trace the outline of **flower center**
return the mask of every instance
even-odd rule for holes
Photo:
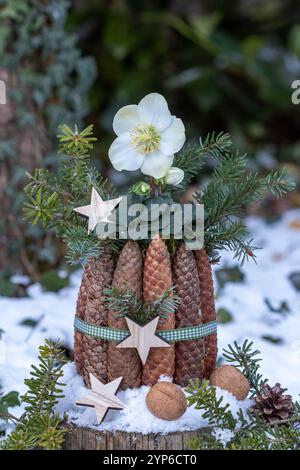
[[[134,147],[138,152],[143,153],[149,153],[155,151],[159,147],[160,139],[160,135],[155,126],[151,125],[142,126],[136,127],[133,131],[131,135],[131,142]]]

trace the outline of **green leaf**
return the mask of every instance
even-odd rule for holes
[[[18,406],[20,405],[19,394],[17,391],[12,391],[6,394],[1,397],[0,398],[0,402],[8,407],[13,407]]]
[[[233,317],[229,310],[228,310],[224,308],[219,308],[217,311],[217,317],[218,323],[224,324],[229,323],[233,321]]]
[[[64,277],[60,276],[58,272],[54,270],[50,270],[50,271],[43,273],[40,279],[40,282],[42,286],[45,291],[56,292],[57,292],[65,287],[69,286],[69,278],[68,276]]]
[[[9,280],[5,278],[0,276],[0,296],[12,297],[16,297],[18,294],[18,286]]]

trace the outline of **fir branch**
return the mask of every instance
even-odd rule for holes
[[[30,222],[35,224],[40,221],[45,229],[55,228],[57,236],[62,236],[67,246],[67,261],[71,264],[85,264],[90,258],[99,256],[101,252],[101,246],[109,243],[114,251],[119,252],[123,242],[116,240],[99,241],[94,234],[88,235],[85,225],[79,215],[74,212],[75,207],[89,204],[92,187],[96,189],[103,199],[109,199],[116,196],[116,191],[108,180],[102,177],[96,169],[90,166],[90,159],[88,152],[92,149],[93,143],[96,139],[93,136],[93,126],[89,126],[79,133],[76,125],[74,130],[64,125],[60,126],[61,134],[59,135],[60,151],[65,153],[60,160],[59,166],[56,173],[50,174],[47,170],[39,169],[32,175],[27,175],[29,180],[25,188],[25,193],[27,197],[24,207],[25,216]]]
[[[194,405],[196,409],[203,411],[202,417],[207,420],[210,425],[227,427],[228,429],[233,430],[236,426],[237,421],[233,416],[228,403],[223,403],[223,397],[217,398],[216,395],[216,391],[215,387],[209,386],[209,381],[203,381],[201,384],[198,378],[197,380],[191,382],[185,391],[190,395],[187,398],[189,406]]]
[[[25,408],[27,415],[29,416],[33,415],[38,416],[43,413],[50,413],[59,398],[63,398],[62,389],[63,384],[59,382],[63,375],[62,368],[65,362],[61,341],[54,342],[50,340],[46,340],[44,345],[39,348],[40,353],[38,358],[40,362],[38,366],[32,365],[29,379],[25,379],[24,383],[29,388],[25,395],[21,397],[22,402],[28,404]]]
[[[2,450],[31,450],[36,448],[38,444],[38,437],[36,434],[32,434],[27,428],[25,424],[20,424],[8,437],[2,444],[1,447]]]
[[[204,157],[220,158],[227,154],[232,144],[231,137],[228,133],[221,132],[217,134],[213,132],[207,135],[205,139],[200,138],[200,148]]]
[[[201,147],[198,145],[193,145],[187,144],[175,157],[174,162],[174,166],[179,168],[184,171],[184,179],[182,183],[175,188],[170,186],[167,187],[166,190],[180,191],[187,187],[190,182],[197,176],[204,165],[203,153]]]
[[[116,312],[116,316],[120,317],[124,317],[126,316],[132,318],[141,324],[142,324],[158,315],[161,319],[165,319],[179,307],[179,299],[174,290],[174,288],[167,289],[161,296],[158,296],[157,300],[149,303],[143,302],[142,298],[132,291],[131,289],[127,288],[122,292],[114,286],[110,287],[104,291],[106,296],[105,300],[108,304],[108,308]]]
[[[50,340],[46,340],[45,344],[39,348],[39,362],[38,366],[32,365],[29,379],[25,379],[24,383],[28,388],[27,393],[21,397],[22,402],[26,404],[25,412],[18,421],[15,428],[2,445],[2,449],[13,450],[26,450],[39,448],[51,450],[60,449],[63,443],[66,430],[62,424],[62,420],[57,413],[52,412],[59,398],[63,398],[62,389],[64,385],[60,381],[63,375],[62,367],[65,361],[64,356],[64,352],[60,341],[54,342]]]
[[[206,187],[194,195],[197,202],[204,205],[205,211],[205,246],[212,262],[218,260],[218,252],[222,249],[228,249],[234,251],[234,258],[239,259],[242,263],[247,259],[251,258],[255,260],[255,248],[246,229],[239,219],[244,217],[246,207],[260,200],[266,193],[270,192],[279,197],[293,188],[293,184],[285,180],[283,173],[273,172],[266,176],[262,176],[248,172],[246,166],[246,156],[237,152],[233,154],[228,153],[219,161],[219,165],[215,167],[212,175]]]
[[[194,381],[187,389],[189,406],[193,406],[201,411],[201,416],[208,420],[210,429],[204,431],[200,437],[187,443],[192,450],[201,449],[259,450],[278,450],[299,449],[300,429],[300,404],[296,402],[294,406],[294,413],[288,418],[272,424],[255,413],[250,408],[245,412],[240,408],[237,414],[233,415],[228,404],[224,403],[222,397],[216,398],[216,387],[210,387],[207,382]],[[238,366],[249,381],[254,394],[259,394],[263,384],[267,382],[258,372],[260,358],[257,357],[260,352],[253,348],[253,343],[246,340],[241,348],[235,342],[233,346],[228,345],[228,350],[224,350],[224,355],[229,362]],[[226,443],[221,437],[225,431],[228,437]]]
[[[221,223],[215,225],[208,228],[204,235],[205,241],[205,247],[212,263],[217,261],[218,257],[219,251],[223,249],[234,252],[234,258],[236,258],[243,264],[244,260],[249,257],[255,258],[254,250],[255,248],[252,244],[252,239],[245,243],[245,241],[250,235],[245,225],[240,221],[231,222],[230,220],[226,220]]]
[[[69,264],[74,265],[78,264],[85,265],[91,258],[100,256],[102,250],[100,240],[98,240],[96,236],[92,234],[88,235],[85,226],[81,225],[75,225],[64,230],[63,239],[67,247],[67,251],[66,258]]]
[[[252,391],[252,395],[261,393],[261,389],[264,384],[269,381],[262,376],[259,371],[261,359],[257,357],[261,352],[257,350],[253,350],[253,342],[249,342],[248,340],[245,340],[241,347],[234,341],[233,346],[229,345],[227,351],[225,348],[223,355],[226,360],[236,366],[240,368],[242,372],[250,383],[250,390]]]
[[[61,134],[57,135],[59,142],[59,152],[69,156],[73,158],[76,157],[76,158],[85,156],[87,153],[93,149],[93,142],[97,141],[93,134],[93,123],[80,132],[78,130],[77,124],[73,130],[65,124],[59,126],[59,130],[61,131]]]
[[[34,225],[40,220],[43,226],[47,227],[49,223],[52,219],[57,213],[61,206],[60,205],[58,194],[55,191],[51,194],[42,192],[42,187],[39,187],[36,193],[35,197],[28,195],[27,200],[24,204],[24,209],[25,217]]]
[[[60,416],[56,413],[44,413],[34,419],[28,422],[27,427],[34,437],[34,435],[38,436],[38,440],[37,444],[39,448],[46,450],[60,450],[64,442],[64,437],[68,429],[62,426],[62,420]]]
[[[272,170],[265,178],[265,190],[270,192],[274,197],[279,198],[285,194],[295,189],[295,184],[287,178],[284,170],[280,171],[276,170]]]
[[[200,170],[202,169],[208,158],[220,159],[226,155],[231,145],[231,140],[230,135],[222,132],[218,134],[214,133],[208,134],[204,141],[200,137],[200,145],[186,145],[175,157],[174,162],[174,166],[182,169],[185,173],[184,180],[181,185],[176,187],[176,191],[181,190],[188,186],[192,179],[198,175]],[[174,190],[174,188],[170,188]]]

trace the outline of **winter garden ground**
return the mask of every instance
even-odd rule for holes
[[[216,304],[220,314],[220,322],[218,332],[220,356],[223,348],[234,341],[241,343],[247,338],[253,341],[263,357],[262,373],[269,378],[272,385],[279,381],[297,400],[300,390],[300,210],[293,210],[285,214],[280,221],[268,225],[261,219],[252,217],[248,218],[248,225],[256,241],[256,245],[265,248],[257,252],[257,264],[250,261],[237,270],[238,265],[229,253],[223,253],[221,264],[214,267],[216,294]],[[68,347],[72,348],[73,336],[73,320],[76,298],[82,272],[78,271],[71,278],[71,286],[63,289],[57,294],[42,291],[41,286],[37,284],[30,287],[28,291],[29,297],[16,299],[0,297],[0,328],[4,331],[0,345],[4,350],[0,362],[0,383],[4,392],[16,390],[23,394],[26,389],[23,383],[24,378],[29,375],[30,365],[36,361],[38,348],[46,338],[56,339],[61,338]],[[183,417],[175,422],[166,422],[153,417],[146,408],[144,399],[149,387],[143,387],[138,390],[131,390],[120,392],[119,397],[127,404],[122,412],[110,411],[100,429],[133,431],[146,433],[153,432],[166,432],[195,429],[205,424],[199,411],[189,408]],[[65,399],[61,400],[57,407],[60,413],[67,412],[70,421],[82,426],[95,427],[95,413],[93,409],[75,406],[74,402],[87,392],[80,377],[76,376],[73,364],[69,363],[65,366],[64,381],[67,385],[65,389]],[[237,411],[240,406],[247,407],[249,400],[238,402],[228,392],[218,391],[230,403],[233,411]],[[20,417],[22,410],[13,408],[13,414]],[[27,326],[38,321],[36,327]]]

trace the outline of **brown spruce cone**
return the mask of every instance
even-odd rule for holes
[[[143,298],[145,302],[152,302],[161,297],[166,290],[172,288],[172,275],[170,259],[167,247],[164,242],[157,234],[150,243],[147,251],[144,268],[143,291]],[[173,345],[169,348],[154,348],[150,350],[146,363],[143,370],[142,380],[143,384],[150,385],[154,385],[158,380],[161,375],[170,376],[172,377],[174,373],[175,357],[175,349]],[[165,319],[160,319],[158,326],[158,330],[166,330],[175,328],[175,316],[173,312]]]
[[[216,320],[216,314],[214,298],[214,290],[211,265],[205,249],[201,249],[194,252],[198,273],[200,290],[201,310],[203,323],[207,323]],[[205,338],[205,364],[203,378],[208,379],[216,366],[217,352],[217,334],[213,334]]]
[[[88,263],[85,267],[78,295],[76,309],[76,314],[79,318],[84,320],[85,316],[85,312],[87,300],[87,291],[89,283],[87,277],[88,279]],[[75,330],[74,337],[74,358],[76,369],[78,374],[83,375],[84,350],[84,336],[80,331]]]
[[[196,262],[192,251],[187,250],[183,242],[178,248],[176,252],[173,268],[175,287],[176,285],[176,291],[180,299],[180,305],[175,315],[176,321],[176,328],[196,326],[202,323],[202,318],[200,308],[200,289]],[[204,345],[204,338],[194,340],[177,342],[175,346],[175,374],[174,379],[175,383],[183,387],[187,386],[190,380],[197,378],[201,380],[203,378],[205,354]]]
[[[108,314],[105,298],[104,290],[111,285],[114,271],[114,263],[111,249],[107,247],[101,254],[99,258],[95,258],[90,261],[87,267],[88,274],[87,299],[85,314],[85,320],[94,323],[99,326],[107,326]],[[84,335],[84,378],[88,387],[90,387],[89,373],[91,373],[104,383],[107,383],[107,341]]]
[[[264,384],[260,394],[254,397],[255,404],[251,408],[267,421],[273,424],[280,421],[280,420],[284,420],[290,417],[294,410],[294,407],[291,395],[284,395],[284,392],[288,389],[281,388],[281,384],[277,383],[272,388],[269,384]]]
[[[124,292],[126,288],[141,298],[142,292],[142,285],[143,263],[142,254],[138,242],[129,240],[124,247],[118,259],[113,279],[113,284],[120,292]],[[110,381],[122,376],[123,380],[120,387],[124,390],[128,388],[136,388],[141,386],[142,364],[136,349],[128,348],[117,349],[117,344],[109,341],[108,346],[108,380]],[[108,325],[115,328],[126,329],[127,325],[125,318],[118,317],[118,312],[110,310],[108,318]]]

